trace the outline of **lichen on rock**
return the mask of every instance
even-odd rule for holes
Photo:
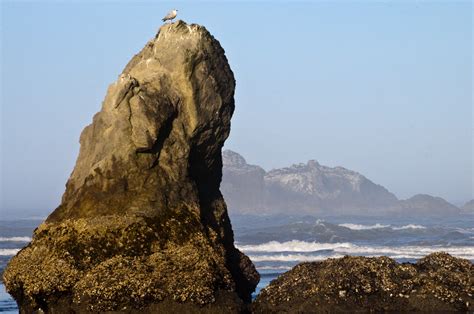
[[[80,139],[81,148],[75,167],[68,181],[61,203],[35,232],[31,243],[13,258],[5,270],[4,281],[8,291],[17,300],[21,312],[40,310],[53,312],[112,311],[154,311],[165,305],[169,308],[210,311],[228,309],[239,311],[249,302],[259,277],[251,261],[234,247],[232,230],[225,203],[219,190],[222,173],[221,148],[230,131],[230,120],[234,110],[234,77],[221,46],[204,27],[179,21],[161,27],[156,37],[147,43],[140,53],[133,57],[117,80],[110,85],[101,109],[82,133]]]

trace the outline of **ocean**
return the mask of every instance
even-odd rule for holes
[[[249,256],[259,271],[261,279],[254,296],[280,274],[287,271],[297,264],[304,261],[316,261],[348,255],[371,256],[388,256],[400,262],[413,262],[426,255],[436,251],[445,251],[457,257],[465,258],[474,262],[474,214],[440,219],[419,219],[415,221],[408,219],[367,218],[355,217],[328,217],[248,216],[231,216],[237,247]],[[42,222],[38,219],[21,219],[19,220],[0,220],[0,272],[2,272],[11,257],[30,241],[34,229]],[[4,285],[0,282],[0,313],[18,313],[16,304],[6,291]]]
[[[16,254],[19,250],[30,242],[33,231],[42,221],[42,219],[20,219],[16,220],[0,220],[0,273],[3,273],[3,271],[11,257]],[[17,304],[6,291],[2,281],[0,283],[0,313],[18,313]]]

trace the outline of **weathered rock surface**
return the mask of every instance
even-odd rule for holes
[[[81,148],[76,165],[69,179],[60,205],[35,232],[32,242],[12,259],[4,274],[5,285],[25,313],[40,309],[48,312],[119,311],[156,312],[167,308],[175,311],[238,312],[249,302],[259,277],[251,261],[234,247],[232,231],[225,204],[219,189],[222,173],[221,148],[230,131],[230,120],[234,110],[234,77],[220,44],[203,27],[178,21],[161,27],[157,35],[129,62],[116,82],[110,85],[100,112],[95,115],[92,124],[86,127],[80,137]]]
[[[453,257],[446,253],[433,253],[420,260],[415,264],[406,263],[400,264],[387,257],[370,258],[364,257],[346,257],[338,259],[329,259],[321,262],[301,263],[275,280],[260,293],[253,305],[254,313],[295,313],[376,312],[418,312],[441,313],[457,311],[465,312],[474,310],[474,266],[470,261]]]

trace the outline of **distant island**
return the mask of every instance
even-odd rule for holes
[[[472,212],[474,201],[469,202],[461,209],[439,197],[423,194],[418,194],[406,200],[400,200],[392,193],[384,187],[373,182],[360,173],[341,167],[327,167],[313,160],[283,168],[266,171],[261,166],[248,164],[243,156],[231,150],[224,150],[223,155],[223,177],[221,185],[221,189],[229,208],[229,212],[233,214],[264,214],[343,215],[380,216],[384,215],[395,216],[422,216],[427,214],[434,216],[456,215],[465,212]]]
[[[464,204],[461,208],[463,212],[468,213],[474,213],[474,199],[473,199],[469,201]]]

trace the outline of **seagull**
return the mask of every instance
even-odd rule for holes
[[[171,11],[161,20],[164,22],[168,20],[172,21],[177,15],[177,11],[179,10],[175,9]]]

